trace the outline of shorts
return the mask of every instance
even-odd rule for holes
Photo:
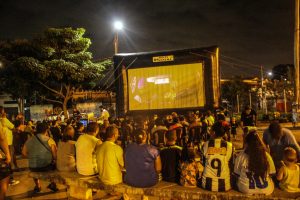
[[[52,171],[56,169],[56,168],[55,164],[50,163],[52,164],[49,165],[44,167],[36,168],[30,168],[28,169],[32,172],[43,172]]]
[[[9,165],[5,163],[3,163],[5,162],[1,160],[0,163],[0,180],[4,179],[12,174],[12,171],[10,165]]]

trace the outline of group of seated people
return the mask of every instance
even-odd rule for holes
[[[211,126],[210,137],[206,142],[198,144],[198,148],[188,139],[184,142],[178,142],[178,133],[172,125],[165,129],[163,144],[157,144],[157,140],[151,140],[151,130],[147,131],[145,125],[137,126],[132,132],[133,137],[127,145],[122,146],[122,142],[118,142],[120,138],[121,129],[114,125],[107,125],[102,136],[98,137],[101,127],[95,122],[89,123],[84,134],[82,134],[74,141],[75,130],[71,125],[65,127],[62,137],[57,144],[49,135],[49,126],[46,122],[37,124],[35,135],[26,141],[22,151],[23,155],[29,158],[29,167],[31,171],[47,171],[55,168],[60,171],[73,171],[86,176],[97,175],[102,183],[108,185],[115,185],[123,182],[131,186],[144,188],[153,186],[161,180],[180,184],[185,187],[201,187],[207,190],[221,192],[228,191],[232,188],[247,194],[271,194],[276,186],[288,192],[300,192],[299,186],[300,170],[297,163],[300,156],[300,148],[291,132],[287,129],[281,127],[278,122],[272,122],[261,139],[255,129],[250,131],[244,137],[244,149],[237,154],[231,142],[224,140],[227,130],[223,122],[218,120]],[[42,189],[38,179],[34,179],[36,185],[33,191],[38,192]],[[48,188],[57,192],[56,183],[51,182]],[[157,124],[153,128],[159,129],[164,124]]]

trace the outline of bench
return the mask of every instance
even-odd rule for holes
[[[174,183],[165,182],[163,181],[152,187],[148,188],[137,188],[129,186],[124,183],[112,186],[105,185],[95,176],[91,176],[89,177],[80,175],[75,172],[62,172],[54,171],[52,172],[30,172],[28,177],[34,178],[38,178],[42,180],[52,180],[56,182],[67,186],[67,190],[69,198],[78,199],[93,199],[93,190],[98,190],[97,198],[105,199],[108,194],[115,193],[122,194],[126,197],[123,199],[148,199],[155,200],[178,199],[212,199],[210,200],[225,199],[237,200],[244,199],[254,199],[277,200],[295,199],[300,200],[300,193],[287,193],[276,188],[272,195],[267,196],[263,195],[246,195],[234,190],[226,192],[212,192],[199,188],[189,188],[183,187]]]

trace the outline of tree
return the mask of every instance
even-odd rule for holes
[[[16,70],[20,74],[28,80],[30,80],[31,86],[39,90],[40,94],[44,94],[50,92],[50,96],[42,95],[44,100],[62,105],[65,116],[66,118],[67,110],[67,103],[73,97],[74,91],[85,86],[102,77],[102,71],[111,64],[111,60],[106,60],[99,63],[94,63],[92,60],[92,53],[88,52],[91,42],[89,38],[83,38],[85,31],[83,28],[74,29],[70,28],[61,28],[63,29],[49,28],[42,35],[30,41],[30,48],[27,49],[28,51],[26,56],[20,56],[13,60],[9,66],[12,70]],[[10,57],[7,54],[6,57]]]
[[[226,82],[221,85],[221,95],[222,99],[225,99],[229,101],[233,106],[237,106],[237,95],[239,95],[239,100],[241,105],[244,105],[249,104],[249,92],[251,88],[251,87],[245,83],[243,81],[241,77],[233,77],[235,78]]]
[[[33,95],[33,89],[29,79],[26,79],[25,75],[19,72],[18,68],[11,67],[14,61],[23,56],[30,56],[34,54],[33,50],[28,40],[15,40],[11,41],[0,41],[0,60],[1,64],[0,73],[0,82],[1,80],[0,89],[1,91],[11,95],[13,99],[17,99],[20,111],[23,112],[24,110],[24,99],[29,97]]]

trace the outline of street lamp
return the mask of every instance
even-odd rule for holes
[[[115,33],[114,38],[114,49],[116,55],[118,52],[118,32],[122,30],[123,28],[123,23],[120,21],[115,21],[114,24]]]
[[[272,72],[268,72],[268,76],[272,76],[274,74]]]

